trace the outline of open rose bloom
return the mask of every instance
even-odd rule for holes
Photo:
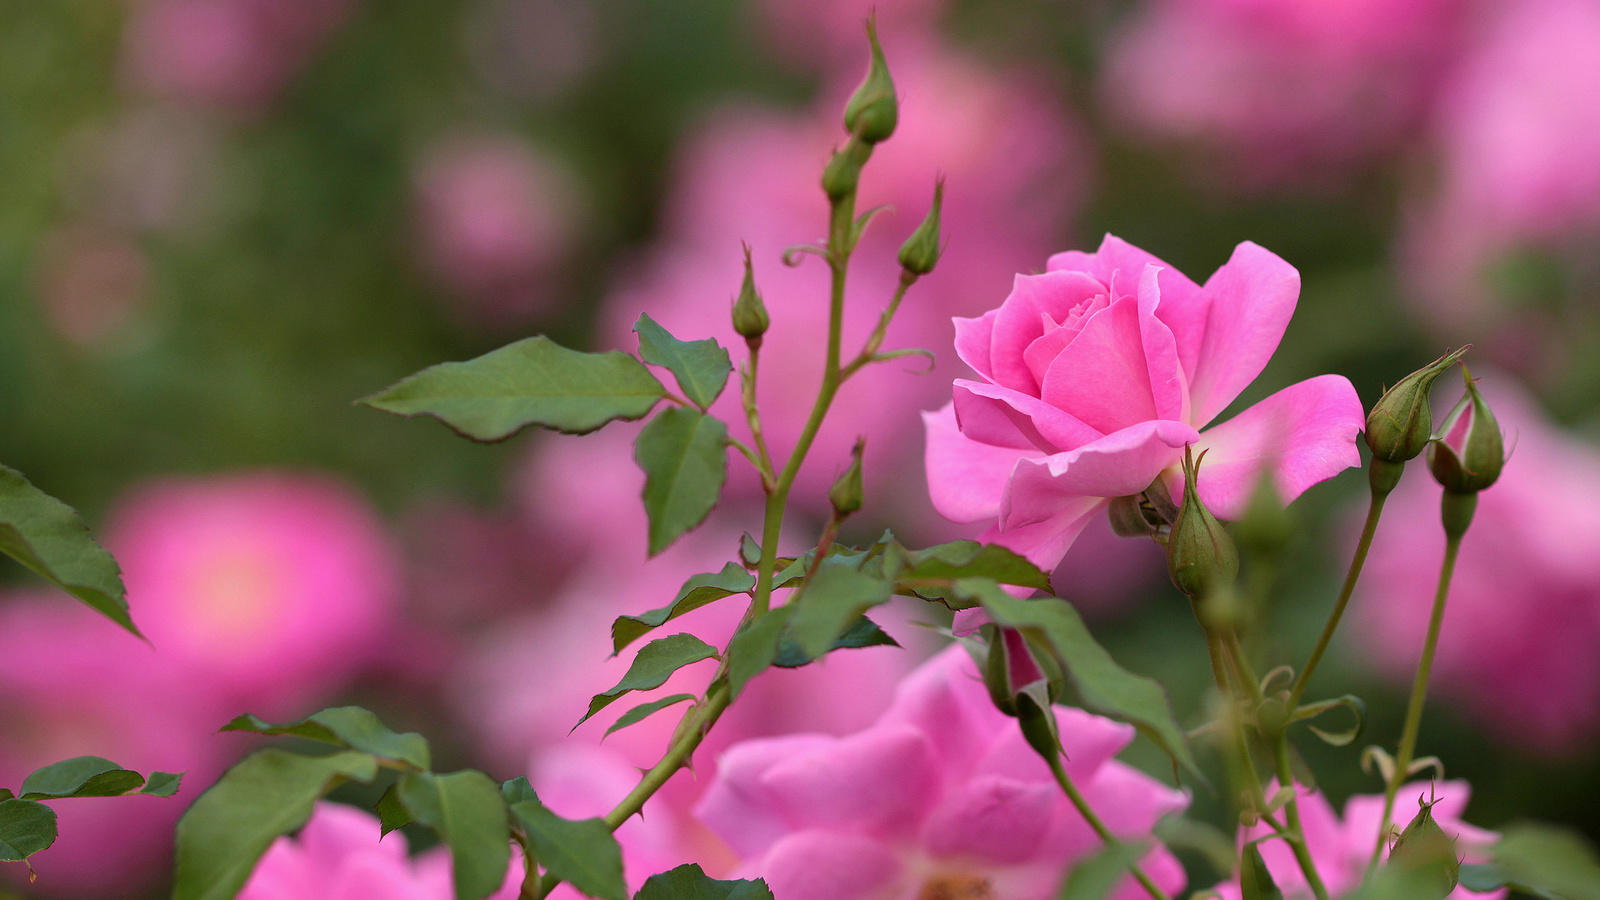
[[[1086,524],[1114,498],[1139,494],[1160,477],[1174,498],[1182,497],[1181,461],[1186,444],[1205,457],[1197,479],[1201,500],[1219,518],[1234,518],[1241,512],[1263,468],[1270,468],[1279,492],[1287,500],[1360,461],[1354,440],[1365,418],[1353,385],[1343,376],[1323,375],[1287,387],[1219,425],[1206,428],[1260,373],[1279,343],[1299,297],[1299,272],[1271,252],[1246,241],[1202,287],[1144,251],[1108,235],[1096,253],[1066,252],[1051,256],[1045,274],[1018,276],[1004,304],[976,319],[955,319],[957,353],[980,377],[954,381],[953,403],[926,414],[928,479],[934,505],[946,517],[963,522],[993,521],[981,540],[1007,545],[1047,570],[1054,567]]]

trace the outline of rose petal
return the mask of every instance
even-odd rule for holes
[[[1238,245],[1229,261],[1209,278],[1204,289],[1211,302],[1198,358],[1191,372],[1189,387],[1193,409],[1191,423],[1203,428],[1238,396],[1260,373],[1279,344],[1296,305],[1300,289],[1300,275],[1294,267],[1266,249],[1248,241]]]
[[[1162,299],[1159,284],[1160,266],[1148,265],[1140,277],[1138,293],[1140,336],[1145,358],[1148,378],[1157,418],[1188,422],[1190,401],[1187,386],[1187,377],[1178,357],[1175,338],[1171,329],[1157,317]]]
[[[774,764],[760,778],[771,798],[789,822],[798,827],[841,826],[886,837],[904,834],[939,797],[940,772],[927,737],[911,726],[884,726],[863,731]]]
[[[992,520],[998,516],[1002,494],[1017,459],[1041,454],[1036,450],[1023,451],[990,445],[969,439],[958,429],[953,402],[937,411],[924,411],[923,417],[926,433],[925,463],[930,497],[935,508],[941,515],[956,522]]]
[[[1078,535],[1088,523],[1109,502],[1098,498],[1077,497],[1063,505],[1056,514],[1040,521],[1004,530],[997,526],[988,530],[978,539],[982,542],[999,544],[1023,556],[1047,573],[1053,571]]]
[[[1293,500],[1311,486],[1361,463],[1355,440],[1365,421],[1364,409],[1351,383],[1341,375],[1322,375],[1294,384],[1260,401],[1233,418],[1202,433],[1193,450],[1207,453],[1198,472],[1198,486],[1202,500],[1213,514],[1224,519],[1237,519],[1243,512],[1263,467],[1272,466],[1275,485],[1285,503]]]
[[[964,778],[988,747],[992,735],[1012,721],[994,708],[975,665],[967,651],[958,644],[953,644],[915,670],[899,684],[894,702],[881,721],[885,723],[903,723],[921,730],[929,739],[948,779]]]
[[[1029,783],[1001,775],[989,774],[974,778],[964,784],[960,792],[938,808],[923,822],[921,844],[935,857],[973,856],[990,865],[1010,865],[1026,862],[1037,853],[1048,831],[1055,808],[1060,799],[1060,789],[1053,783]]]
[[[1055,322],[1062,322],[1078,307],[1107,292],[1105,285],[1083,272],[1058,272],[1039,275],[1016,275],[1010,294],[998,309],[992,332],[990,357],[991,373],[989,377],[997,384],[1034,396],[1039,396],[1039,384],[1024,363],[1025,349],[1043,333],[1042,319],[1046,314]]]
[[[993,330],[998,310],[991,310],[976,318],[953,317],[955,332],[954,346],[959,358],[986,380],[994,381],[990,361]]]
[[[1013,449],[1036,449],[1049,453],[1074,449],[1104,436],[1102,432],[1086,424],[1072,415],[1033,396],[997,385],[959,379],[953,383],[953,396],[957,418],[963,433],[973,440]]]
[[[1163,471],[1180,459],[1182,447],[1201,438],[1191,427],[1178,422],[1156,420],[1138,423],[1078,449],[1041,458],[1022,459],[1017,462],[1002,502],[1000,526],[1007,531],[1042,520],[1081,497],[1112,498],[1140,493]]]
[[[1152,264],[1161,268],[1158,278],[1162,302],[1157,315],[1173,332],[1180,361],[1185,373],[1193,375],[1205,331],[1210,299],[1200,287],[1178,270],[1153,255],[1108,233],[1094,254],[1072,251],[1055,254],[1047,262],[1047,271],[1068,270],[1083,270],[1108,284],[1114,272],[1121,269],[1134,278]]]
[[[860,835],[809,829],[787,837],[775,844],[756,868],[776,896],[788,900],[867,900],[883,896],[884,888],[901,875],[902,865],[895,853],[883,843]]]
[[[718,759],[716,777],[694,808],[695,816],[740,855],[746,857],[758,856],[793,829],[776,805],[764,777],[769,769],[792,756],[828,751],[835,739],[820,735],[794,735],[778,738],[751,740],[734,745]]]
[[[1152,393],[1150,371],[1143,344],[1139,301],[1129,296],[1114,303],[1090,318],[1076,338],[1057,355],[1050,365],[1039,396],[1047,405],[1064,411],[1106,434],[1140,422],[1159,418]]]

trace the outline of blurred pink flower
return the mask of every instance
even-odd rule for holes
[[[280,837],[272,844],[237,897],[244,900],[453,900],[451,860],[446,849],[438,846],[413,860],[408,856],[405,836],[397,833],[381,837],[379,820],[368,812],[337,803],[319,802],[310,820],[294,838]],[[504,886],[487,900],[516,900],[524,871],[521,855],[514,850]]]
[[[331,478],[307,474],[262,472],[151,483],[132,492],[112,514],[106,542],[122,565],[134,618],[156,649],[163,665],[181,669],[195,679],[194,691],[210,693],[231,718],[241,705],[265,717],[309,713],[306,708],[361,668],[384,642],[397,598],[397,564],[375,513],[350,487]]]
[[[1522,250],[1537,250],[1568,258],[1567,265],[1588,267],[1600,226],[1600,52],[1600,8],[1584,0],[1530,0],[1501,4],[1465,60],[1445,86],[1432,134],[1440,160],[1436,183],[1411,209],[1401,247],[1413,281],[1434,321],[1448,332],[1476,336],[1497,321],[1522,318],[1495,312],[1494,269]]]
[[[1455,567],[1430,684],[1430,694],[1472,716],[1488,733],[1511,747],[1542,754],[1574,753],[1592,744],[1600,730],[1600,660],[1592,650],[1600,641],[1600,560],[1592,550],[1600,544],[1600,452],[1551,424],[1532,400],[1493,374],[1479,384],[1514,449],[1499,480],[1482,494]],[[1384,677],[1408,685],[1421,650],[1444,548],[1438,501],[1442,491],[1422,465],[1412,465],[1387,504],[1351,613],[1359,651]]]
[[[304,66],[330,32],[343,22],[353,6],[352,0],[140,0],[132,5],[124,34],[123,78],[133,90],[165,99],[254,113],[270,103]]]
[[[1468,3],[1453,0],[1153,0],[1113,40],[1108,51],[1103,102],[1112,114],[1143,135],[1199,141],[1219,151],[1211,161],[1251,187],[1293,178],[1323,180],[1369,160],[1415,128],[1425,112],[1441,70],[1456,50]]]
[[[1012,272],[1041,257],[1081,200],[1084,164],[1078,130],[1034,79],[986,70],[942,48],[906,41],[885,47],[902,100],[899,129],[875,153],[863,177],[859,209],[892,204],[869,228],[852,262],[844,329],[846,354],[858,349],[891,296],[898,278],[897,248],[923,217],[938,171],[948,176],[944,218],[948,249],[936,271],[911,289],[884,347],[926,347],[948,365],[948,315],[978,312],[974,300],[1000,291]],[[729,321],[729,307],[742,279],[740,240],[753,247],[756,279],[774,321],[762,352],[759,400],[774,453],[787,453],[809,411],[821,370],[827,315],[827,266],[808,255],[793,269],[777,263],[784,248],[824,236],[828,205],[817,183],[830,146],[841,143],[843,99],[861,73],[853,71],[849,80],[804,117],[752,110],[725,110],[696,132],[682,151],[659,242],[612,294],[604,318],[603,345],[632,346],[629,330],[643,310],[684,340],[714,335],[741,362],[745,352]],[[937,403],[938,381],[906,374],[923,366],[915,360],[872,366],[845,385],[800,477],[793,501],[802,508],[826,511],[826,488],[845,464],[856,434],[867,435],[866,474],[875,507],[901,507],[903,521],[927,520],[921,487],[908,477],[917,448],[916,408]],[[743,431],[736,378],[717,404],[717,412]],[[736,461],[730,494],[760,497],[758,483]]]
[[[864,24],[870,15],[875,15],[880,38],[889,45],[905,40],[932,40],[939,19],[951,4],[946,0],[816,0],[804,4],[782,0],[762,0],[759,4],[761,30],[768,46],[799,64],[828,70],[841,77],[858,77],[866,71],[867,47]]]
[[[696,811],[746,862],[739,875],[764,877],[780,900],[838,900],[980,895],[1032,900],[1052,897],[1068,866],[1098,850],[1101,841],[1071,805],[1014,722],[995,710],[965,649],[953,645],[904,680],[891,707],[872,727],[842,738],[802,733],[736,744],[720,757],[715,779]],[[1126,837],[1145,837],[1161,816],[1185,808],[1188,797],[1111,758],[1133,738],[1134,729],[1075,709],[1056,709],[1069,774],[1113,832]],[[1163,847],[1145,856],[1144,867],[1162,887],[1173,892],[1185,883],[1181,866]],[[1115,897],[1142,897],[1142,889],[1129,878]]]
[[[1384,802],[1383,795],[1357,795],[1347,800],[1341,820],[1323,794],[1302,785],[1296,785],[1308,850],[1330,893],[1336,896],[1355,889],[1360,883],[1377,842]],[[1442,830],[1457,841],[1456,856],[1474,864],[1488,861],[1482,851],[1496,840],[1497,834],[1469,825],[1462,820],[1472,789],[1464,780],[1436,782],[1411,782],[1400,787],[1393,816],[1396,828],[1403,829],[1419,811],[1421,801],[1437,799],[1431,813]],[[1280,839],[1268,839],[1258,845],[1274,882],[1288,900],[1307,900],[1312,894],[1290,848]],[[1505,890],[1481,894],[1459,887],[1448,896],[1454,900],[1466,900],[1477,897],[1505,897]],[[1240,841],[1256,840],[1272,833],[1266,824],[1258,824],[1240,832]],[[1216,886],[1225,900],[1240,900],[1241,894],[1237,881]],[[1269,796],[1278,789],[1275,781],[1266,789]],[[1389,853],[1386,841],[1383,857]]]
[[[107,349],[127,335],[148,305],[150,265],[139,243],[130,236],[108,229],[82,223],[56,229],[45,237],[37,259],[37,297],[48,323],[67,341],[82,348]]]
[[[469,317],[495,324],[513,324],[545,313],[560,293],[549,281],[573,244],[578,226],[577,181],[559,162],[537,152],[529,142],[508,135],[459,134],[441,140],[425,153],[416,176],[418,220],[423,252],[434,274],[457,296]]]
[[[1342,375],[1318,376],[1281,390],[1220,425],[1201,433],[1257,376],[1275,351],[1296,305],[1300,284],[1298,272],[1274,254],[1246,241],[1202,288],[1149,254],[1108,235],[1096,253],[1057,253],[1043,275],[1019,276],[1004,304],[976,319],[957,319],[956,350],[980,378],[955,380],[953,404],[924,416],[928,433],[928,484],[936,509],[956,521],[994,521],[981,540],[1005,544],[1047,570],[1055,567],[1086,523],[1116,497],[1139,494],[1160,477],[1175,499],[1184,493],[1177,467],[1186,445],[1208,454],[1198,474],[1202,499],[1216,516],[1232,519],[1241,514],[1263,466],[1270,465],[1285,500],[1359,462],[1354,440],[1366,417],[1354,389]]]

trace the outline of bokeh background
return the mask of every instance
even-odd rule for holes
[[[0,460],[78,508],[122,563],[146,646],[7,564],[0,570],[0,785],[62,757],[94,753],[133,767],[188,771],[180,798],[60,802],[63,838],[34,864],[0,869],[0,897],[160,897],[170,866],[170,828],[184,805],[252,744],[214,729],[243,710],[282,720],[352,701],[433,739],[440,766],[530,775],[559,812],[595,814],[665,745],[672,714],[599,741],[606,717],[567,735],[586,703],[627,665],[607,658],[610,618],[663,605],[687,575],[718,569],[758,519],[759,486],[736,475],[713,521],[648,565],[628,423],[585,438],[527,434],[491,447],[465,443],[434,421],[399,421],[350,402],[431,363],[474,356],[534,332],[591,349],[634,346],[629,327],[643,309],[681,337],[723,337],[747,242],[773,318],[761,402],[786,448],[821,356],[825,275],[816,259],[785,268],[782,249],[823,235],[826,205],[815,183],[866,59],[860,0],[57,0],[0,3]],[[1281,352],[1239,405],[1326,370],[1348,374],[1367,403],[1402,375],[1463,341],[1516,447],[1503,482],[1486,494],[1458,578],[1420,749],[1475,786],[1468,819],[1491,828],[1523,813],[1600,830],[1600,68],[1600,7],[1591,0],[879,0],[876,13],[902,102],[901,129],[866,169],[864,203],[893,205],[874,225],[853,275],[851,330],[864,335],[895,283],[894,249],[925,212],[937,173],[948,178],[945,260],[909,297],[890,344],[934,350],[936,367],[883,365],[851,385],[801,481],[789,536],[802,547],[826,513],[825,492],[857,432],[868,435],[868,506],[855,538],[891,526],[910,543],[968,535],[933,514],[923,494],[919,410],[942,406],[962,368],[950,350],[950,316],[980,314],[1056,249],[1091,249],[1111,231],[1202,281],[1244,239],[1263,244],[1300,269],[1305,289]],[[1440,551],[1433,488],[1417,466],[1394,499],[1353,615],[1312,695],[1362,694],[1371,709],[1366,736],[1348,749],[1301,742],[1334,802],[1381,786],[1356,765],[1364,743],[1394,744]],[[884,624],[908,649],[872,648],[762,679],[660,803],[663,812],[630,839],[630,873],[731,858],[687,813],[721,749],[739,737],[861,728],[884,707],[900,674],[939,645],[932,610],[889,610]],[[1084,536],[1056,577],[1126,666],[1164,679],[1185,722],[1200,722],[1208,673],[1193,617],[1165,581],[1157,548],[1098,532]],[[1366,499],[1362,476],[1352,473],[1307,493],[1260,656],[1301,661],[1332,601]],[[709,639],[726,638],[738,613],[710,606],[681,622]],[[1154,748],[1136,745],[1124,758],[1162,773]],[[1222,822],[1219,799],[1200,794],[1193,815]],[[1200,854],[1183,851],[1198,885],[1215,878]],[[1437,391],[1445,407],[1461,392],[1452,375]]]

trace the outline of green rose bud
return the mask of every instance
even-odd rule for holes
[[[858,438],[852,452],[852,460],[849,467],[835,482],[830,489],[828,497],[836,518],[841,520],[860,509],[863,499],[862,458],[864,447],[864,438]]]
[[[1047,650],[1035,649],[1021,632],[989,625],[983,628],[990,641],[985,668],[985,685],[996,708],[1008,716],[1017,717],[1021,714],[1023,697],[1026,692],[1041,693],[1043,702],[1052,703],[1059,698],[1065,686],[1064,674],[1058,660]]]
[[[1458,885],[1460,864],[1456,853],[1455,842],[1439,825],[1430,812],[1434,802],[1423,801],[1418,813],[1403,831],[1393,846],[1389,859],[1391,865],[1405,866],[1425,878],[1427,895],[1417,900],[1444,900]]]
[[[744,248],[744,276],[740,291],[732,307],[732,323],[735,331],[743,337],[754,347],[758,347],[763,336],[770,326],[770,318],[766,308],[755,286],[750,247],[746,244]]]
[[[1434,381],[1450,366],[1458,361],[1470,347],[1463,347],[1444,356],[1407,376],[1386,391],[1372,409],[1367,418],[1364,438],[1376,459],[1402,463],[1419,455],[1431,439],[1432,422],[1428,396]]]
[[[1474,381],[1463,365],[1467,393],[1444,420],[1439,437],[1429,448],[1429,465],[1434,477],[1449,493],[1474,494],[1492,485],[1498,479],[1505,461],[1503,437],[1494,415],[1477,389]]]
[[[925,275],[933,270],[941,254],[940,242],[942,197],[944,188],[944,180],[942,176],[936,180],[933,203],[925,219],[901,247],[898,258],[903,270],[915,276]]]
[[[1185,496],[1167,544],[1168,573],[1174,585],[1192,598],[1201,598],[1233,583],[1238,571],[1238,553],[1233,541],[1221,524],[1204,506],[1197,495],[1196,476],[1198,463],[1194,460],[1190,449],[1186,447],[1184,460]]]
[[[871,50],[871,59],[867,75],[847,103],[844,116],[845,127],[852,135],[869,144],[879,143],[890,137],[896,127],[898,118],[898,106],[893,83],[877,34],[874,15],[867,20],[866,28]]]
[[[821,185],[830,202],[837,203],[852,195],[857,189],[862,169],[871,153],[871,145],[852,137],[842,149],[836,151],[824,169]]]

